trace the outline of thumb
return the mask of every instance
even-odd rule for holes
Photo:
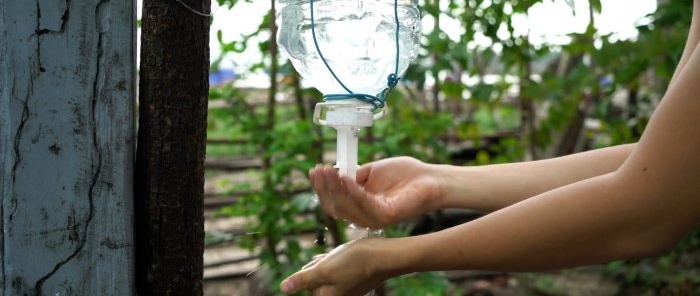
[[[313,289],[323,284],[319,278],[315,273],[313,268],[299,271],[286,279],[281,283],[280,287],[283,293],[290,294]]]
[[[369,175],[372,169],[372,164],[374,163],[369,163],[364,165],[363,165],[357,170],[356,175],[356,181],[357,183],[362,185],[364,184],[368,181]]]
[[[352,178],[346,175],[340,175],[339,177],[342,183],[342,184],[348,192],[348,194],[353,194],[362,195],[364,194],[364,190],[358,182]]]
[[[367,210],[365,205],[368,199],[368,195],[367,191],[351,178],[344,175],[340,177],[340,178],[348,194],[348,197],[353,199],[358,205],[363,210]],[[374,214],[376,213],[371,213]]]

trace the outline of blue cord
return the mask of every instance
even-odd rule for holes
[[[396,40],[396,61],[394,73],[390,74],[387,79],[387,87],[380,93],[375,96],[367,94],[361,94],[352,92],[339,78],[332,69],[323,55],[318,44],[315,29],[314,6],[314,0],[310,0],[311,31],[315,47],[322,61],[332,76],[348,94],[328,94],[324,95],[324,100],[336,100],[355,99],[372,104],[373,106],[373,111],[383,108],[389,92],[397,85],[399,80],[398,73],[400,54],[399,41],[400,25],[398,15],[398,0],[394,0],[394,13],[396,25],[396,30],[395,34]]]

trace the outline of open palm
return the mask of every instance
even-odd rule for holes
[[[356,182],[346,176],[341,176],[330,166],[318,166],[310,171],[310,175],[314,188],[319,196],[322,206],[326,212],[338,218],[344,218],[360,226],[376,229],[433,210],[436,205],[435,200],[441,196],[437,177],[432,173],[430,165],[409,157],[398,157],[378,161],[365,165],[358,170]]]

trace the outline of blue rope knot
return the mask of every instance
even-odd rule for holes
[[[375,96],[366,94],[360,94],[352,92],[339,78],[332,69],[321,52],[317,39],[315,30],[314,7],[313,9],[314,0],[310,0],[310,6],[311,28],[314,44],[318,54],[324,64],[330,73],[334,78],[348,94],[330,94],[324,95],[324,100],[339,100],[354,99],[371,104],[373,106],[372,110],[373,112],[384,107],[389,93],[398,83],[400,79],[398,75],[399,59],[400,56],[399,39],[400,24],[398,16],[398,0],[394,0],[394,14],[396,26],[395,39],[396,37],[396,63],[394,72],[389,75],[387,79],[387,87]]]
[[[395,73],[391,73],[388,77],[387,80],[387,84],[389,88],[394,88],[398,83],[400,79]]]

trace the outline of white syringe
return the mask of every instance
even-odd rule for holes
[[[341,175],[345,175],[355,179],[358,167],[358,135],[360,128],[372,126],[374,120],[378,119],[384,115],[384,108],[381,113],[374,114],[372,111],[372,105],[354,99],[320,103],[317,104],[314,112],[314,122],[318,124],[333,127],[337,132],[336,163],[335,167]],[[325,117],[323,115],[325,108]]]
[[[347,176],[355,180],[358,167],[358,136],[360,128],[372,126],[374,120],[381,118],[386,113],[386,108],[382,108],[380,112],[376,114],[372,112],[373,108],[371,104],[365,103],[355,99],[348,99],[317,104],[314,113],[314,122],[321,125],[330,126],[337,130],[336,164],[334,167],[338,170],[339,174]],[[367,228],[366,237],[380,237],[384,235],[382,229],[373,230]],[[321,119],[323,113],[325,113],[325,119]],[[356,227],[350,224],[351,228]]]

